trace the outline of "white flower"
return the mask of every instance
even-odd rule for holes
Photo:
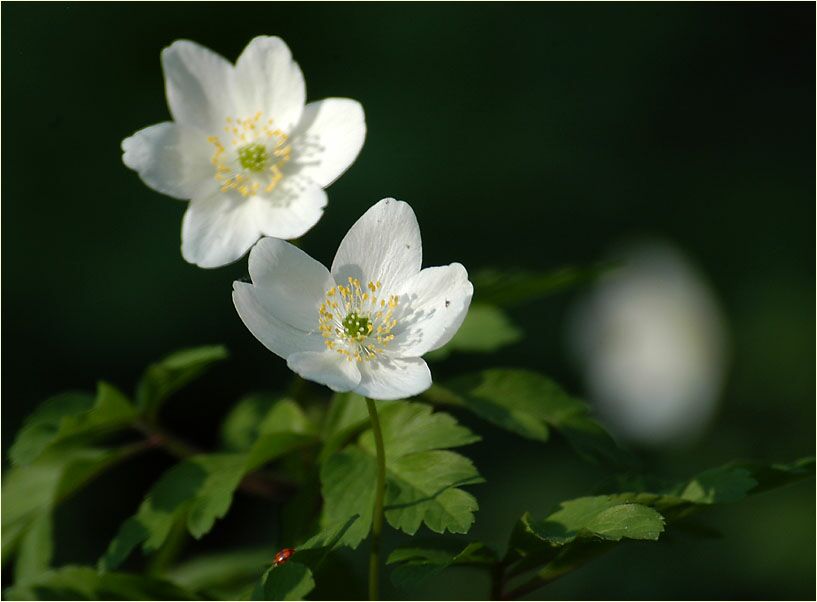
[[[278,37],[256,37],[248,44],[235,65],[206,48],[189,41],[176,41],[162,52],[167,101],[174,121],[150,126],[123,140],[124,161],[151,188],[173,197],[190,201],[182,225],[182,254],[187,261],[203,267],[218,267],[239,259],[263,235],[287,239],[300,237],[318,221],[328,200],[324,190],[350,166],[361,149],[366,131],[363,109],[357,101],[335,97],[305,105],[305,82],[285,43]]]
[[[373,206],[353,225],[340,244],[330,271],[293,245],[277,239],[263,238],[250,252],[249,271],[253,283],[235,282],[233,297],[238,313],[251,332],[272,352],[286,359],[289,367],[304,378],[322,383],[337,391],[352,391],[374,399],[386,400],[414,396],[431,386],[431,375],[422,355],[447,343],[463,323],[474,289],[462,264],[421,269],[422,249],[420,233],[414,212],[407,203],[386,198]]]
[[[647,444],[655,444],[688,441],[701,433],[713,415],[723,381],[726,358],[726,334],[722,317],[712,292],[697,272],[678,251],[663,244],[652,243],[628,249],[619,257],[621,265],[598,283],[591,294],[578,309],[571,324],[573,343],[581,358],[590,396],[612,428],[628,438]]]

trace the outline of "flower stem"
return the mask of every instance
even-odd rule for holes
[[[367,397],[366,401],[376,446],[377,470],[377,480],[375,498],[372,520],[372,536],[369,569],[369,600],[378,600],[379,560],[380,537],[383,525],[383,510],[385,486],[385,455],[383,439],[375,402]]]

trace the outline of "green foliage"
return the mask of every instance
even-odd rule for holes
[[[51,559],[52,547],[51,536],[53,511],[58,504],[81,488],[97,474],[128,456],[132,449],[109,450],[85,448],[48,451],[24,467],[15,467],[5,473],[2,489],[2,558],[4,563],[19,549],[15,573],[18,582],[28,581],[48,567]]]
[[[43,573],[36,578],[25,583],[18,583],[4,591],[4,598],[8,600],[178,600],[197,600],[194,595],[168,582],[148,577],[124,573],[97,573],[93,568],[77,566],[67,566],[62,568]]]
[[[53,554],[53,517],[51,512],[40,512],[33,517],[26,532],[22,535],[15,564],[15,582],[20,583],[25,583],[30,581],[46,570],[50,565]]]
[[[664,518],[656,510],[640,504],[623,502],[615,496],[597,496],[580,498],[563,502],[557,510],[542,520],[533,520],[529,514],[525,514],[520,521],[519,527],[512,537],[510,547],[518,553],[524,550],[531,536],[551,546],[563,546],[571,543],[580,538],[595,538],[604,540],[619,541],[623,538],[656,540],[664,528]]]
[[[523,339],[524,333],[516,327],[504,311],[498,307],[483,303],[473,303],[470,308],[460,328],[451,340],[443,347],[425,355],[425,360],[439,360],[444,359],[454,352],[486,353],[495,351]]]
[[[225,347],[217,345],[186,349],[172,353],[160,361],[149,366],[143,375],[137,387],[136,394],[136,402],[141,412],[150,417],[154,417],[162,403],[172,394],[202,374],[212,363],[228,358],[228,353]]]
[[[112,386],[100,382],[96,396],[68,392],[45,401],[25,423],[9,452],[12,463],[3,480],[2,549],[4,563],[16,554],[14,586],[4,591],[6,599],[83,598],[186,599],[207,598],[277,600],[301,600],[316,588],[316,576],[327,555],[343,545],[356,548],[370,532],[376,479],[376,451],[364,398],[351,393],[335,394],[325,412],[312,407],[309,415],[290,397],[257,394],[245,397],[227,413],[220,432],[225,452],[194,453],[158,428],[153,419],[163,400],[227,354],[220,346],[181,351],[150,367],[139,385],[136,406]],[[655,541],[667,524],[701,531],[687,519],[693,512],[814,475],[813,457],[790,463],[767,465],[734,462],[682,481],[658,483],[637,474],[614,477],[596,495],[565,501],[541,520],[527,513],[517,523],[502,560],[483,544],[441,541],[398,548],[388,558],[395,586],[408,586],[455,566],[488,570],[494,579],[494,594],[514,600],[575,569],[625,540]],[[474,521],[477,500],[461,487],[483,481],[470,460],[452,450],[480,439],[451,416],[420,402],[378,402],[386,453],[385,518],[392,527],[414,536],[424,524],[434,533],[468,533]],[[532,440],[547,441],[555,428],[584,458],[629,467],[630,458],[589,415],[587,406],[541,375],[524,370],[492,369],[433,386],[424,396],[437,404],[466,408],[495,425]],[[157,480],[134,515],[124,523],[99,563],[100,571],[74,565],[52,570],[54,508],[95,476],[131,454],[161,445],[184,459]],[[271,567],[274,549],[245,550],[202,556],[172,567],[175,536],[187,532],[200,539],[228,512],[237,488],[269,496],[283,491],[258,470],[269,463],[280,460],[280,468],[299,489],[285,507],[282,539],[297,548],[290,561]],[[500,309],[480,305],[471,326],[443,352],[492,350],[512,340],[493,335],[509,326]],[[114,571],[138,546],[146,553],[160,551],[150,574],[164,574],[168,581]],[[103,437],[134,426],[148,438],[116,449],[91,448]],[[514,304],[534,293],[520,288],[501,303]],[[298,546],[302,534],[314,532],[319,508],[322,532]],[[528,580],[515,587],[507,587],[523,576]]]
[[[415,584],[435,575],[452,566],[491,567],[497,562],[496,554],[490,548],[480,543],[471,543],[464,545],[452,542],[441,541],[432,546],[398,548],[389,555],[387,564],[395,566],[390,575],[394,585],[401,588]]]
[[[141,544],[146,553],[157,550],[167,539],[173,526],[179,521],[185,521],[190,534],[199,539],[210,530],[216,521],[226,515],[232,502],[233,495],[245,476],[266,462],[277,458],[293,450],[313,442],[312,437],[292,433],[266,434],[246,453],[204,454],[196,456],[182,462],[165,473],[151,490],[135,515],[124,523],[100,562],[100,568],[107,570],[118,567],[136,546]]]
[[[490,369],[478,373],[459,377],[442,385],[433,385],[425,395],[429,400],[439,403],[467,408],[482,418],[500,427],[527,438],[540,441],[548,441],[551,427],[557,429],[577,452],[586,459],[621,466],[629,464],[631,459],[599,424],[589,416],[589,409],[585,403],[568,395],[556,384],[546,377],[530,371],[515,369]]]
[[[386,475],[385,516],[390,525],[413,536],[423,523],[434,532],[466,533],[473,523],[477,503],[475,498],[458,487],[483,481],[469,459],[447,450],[480,440],[446,413],[433,413],[430,406],[417,403],[397,402],[382,408],[380,418],[386,453]],[[322,525],[334,523],[356,513],[361,518],[347,533],[345,543],[355,548],[369,533],[375,493],[376,460],[373,436],[369,429],[358,437],[357,442],[329,456],[321,467],[322,490],[325,504],[322,516]]]
[[[369,417],[364,397],[353,393],[336,393],[332,398],[322,429],[322,436],[324,443],[319,458],[321,464],[339,449],[348,443],[358,434],[370,426]],[[396,402],[386,401],[377,403],[381,411]]]
[[[346,535],[358,520],[358,516],[352,516],[346,520],[331,525],[298,547],[290,560],[278,566],[274,565],[265,571],[253,590],[251,600],[302,600],[315,586],[313,572],[317,571],[329,553],[344,545]]]
[[[269,407],[266,415],[259,424],[255,439],[247,450],[241,452],[202,454],[191,457],[167,471],[147,495],[136,514],[124,523],[100,562],[101,569],[112,569],[118,567],[137,545],[141,544],[145,553],[157,550],[167,539],[173,526],[183,520],[190,534],[198,538],[209,532],[215,522],[226,514],[232,502],[233,495],[245,476],[267,463],[298,449],[316,443],[316,437],[308,432],[311,427],[298,406],[290,400],[282,400]]]
[[[637,502],[656,508],[670,520],[684,518],[697,509],[716,504],[737,502],[751,494],[758,493],[814,475],[814,458],[808,457],[786,464],[775,464],[767,465],[755,463],[735,462],[704,471],[687,480],[673,483],[654,483],[642,477],[623,477],[615,480],[613,484],[603,488],[617,499]],[[611,493],[622,489],[625,493]]]
[[[164,572],[163,577],[186,590],[200,593],[207,598],[232,599],[239,599],[239,594],[258,579],[273,558],[276,550],[272,548],[258,548],[256,549],[242,549],[225,552],[201,555],[185,561]]]
[[[526,513],[514,529],[502,566],[509,578],[537,569],[533,578],[507,597],[514,598],[540,587],[582,565],[624,539],[656,540],[663,531],[665,523],[674,523],[686,518],[690,513],[717,503],[735,502],[748,495],[813,475],[814,471],[814,458],[805,458],[788,464],[763,465],[735,463],[705,471],[688,480],[661,486],[651,492],[637,490],[644,485],[644,478],[619,478],[619,485],[634,487],[631,491],[576,499],[564,502],[551,514],[539,521]]]
[[[57,395],[44,402],[26,421],[9,452],[12,462],[17,465],[27,465],[49,448],[76,442],[81,439],[89,439],[129,425],[136,417],[136,410],[122,393],[107,383],[101,382],[98,386],[96,398],[88,394],[72,392]]]

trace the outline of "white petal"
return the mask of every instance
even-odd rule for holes
[[[216,184],[210,158],[212,151],[205,138],[200,132],[171,122],[165,122],[142,129],[122,141],[123,159],[125,165],[137,172],[146,185],[157,191],[179,199],[189,199],[215,190]]]
[[[259,196],[253,197],[251,201],[259,229],[264,235],[284,239],[295,239],[303,235],[318,222],[327,203],[327,195],[320,187],[297,174],[284,177],[269,197]]]
[[[233,301],[239,315],[244,323],[253,335],[272,352],[285,359],[296,353],[307,351],[322,351],[325,347],[321,336],[305,332],[281,321],[269,312],[259,298],[260,292],[252,284],[241,282],[234,282]]]
[[[182,254],[186,261],[205,268],[219,267],[233,262],[241,258],[258,239],[261,233],[256,222],[252,204],[240,196],[218,192],[208,197],[193,200],[189,205],[182,222]]]
[[[303,251],[290,243],[274,238],[263,238],[253,247],[249,257],[249,272],[256,290],[257,296],[270,313],[281,320],[304,331],[318,331],[319,306],[325,298],[326,291],[335,286],[334,281],[326,268]]]
[[[464,267],[457,262],[447,266],[425,268],[406,283],[398,305],[398,323],[394,331],[395,338],[392,344],[401,354],[409,356],[419,356],[440,347],[449,341],[460,327],[467,313],[473,293],[473,286]]]
[[[365,117],[362,107],[357,101],[341,98],[330,98],[324,100],[307,104],[296,129],[292,136],[292,146],[294,153],[294,160],[300,168],[301,172],[322,187],[327,187],[333,182],[354,162],[362,147],[366,133]]]
[[[264,119],[272,118],[274,126],[288,133],[292,131],[298,122],[304,107],[306,95],[304,78],[298,65],[292,59],[291,51],[279,37],[260,36],[252,39],[237,61],[235,72],[241,106],[248,117],[261,110]]]
[[[321,352],[306,352],[293,354],[288,359],[288,367],[304,378],[323,384],[335,391],[342,392],[349,391],[355,388],[360,381],[361,375],[356,362],[347,360],[335,351],[325,350]]]
[[[395,294],[402,284],[420,271],[422,259],[422,246],[419,228],[414,212],[407,203],[393,199],[383,199],[370,208],[351,228],[342,241],[335,256],[331,271],[337,283],[345,283],[348,277],[359,278],[364,284],[370,281],[381,281],[383,294]]]
[[[430,371],[425,361],[420,358],[386,358],[380,360],[360,363],[361,380],[354,392],[375,400],[391,400],[411,397],[417,395],[429,388],[432,382]]]
[[[226,59],[201,45],[181,39],[162,51],[162,61],[168,105],[175,121],[211,133],[222,128],[226,117],[235,114],[234,94],[235,90],[233,67]]]

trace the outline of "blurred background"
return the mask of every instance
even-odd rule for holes
[[[651,471],[679,477],[737,458],[784,462],[815,451],[814,262],[815,8],[813,4],[339,4],[239,3],[129,4],[15,3],[2,6],[2,84],[6,91],[2,120],[2,450],[6,452],[23,420],[41,400],[66,389],[92,389],[103,378],[130,392],[145,365],[176,349],[210,342],[227,344],[232,358],[168,405],[164,418],[173,428],[201,446],[215,445],[219,421],[233,402],[248,391],[286,389],[290,376],[283,362],[264,349],[243,326],[231,304],[231,282],[246,274],[246,262],[206,271],[184,263],[180,253],[180,226],[185,204],[151,191],[121,163],[120,141],[138,129],[168,119],[158,53],[176,38],[191,38],[234,60],[253,35],[276,34],[287,40],[306,77],[308,100],[347,95],[364,104],[369,134],[357,163],[330,188],[326,216],[301,241],[310,254],[328,264],[345,230],[374,202],[389,195],[411,202],[421,223],[426,266],[459,261],[473,271],[485,267],[544,270],[594,263],[646,239],[676,256],[705,310],[684,313],[702,333],[687,350],[689,377],[656,371],[659,384],[701,378],[707,386],[672,398],[698,404],[691,428],[647,441],[606,407],[642,393],[599,386],[579,325],[601,315],[602,283],[575,288],[510,312],[528,337],[501,353],[501,365],[534,368],[601,406],[603,418],[638,451]],[[662,544],[627,544],[535,594],[536,598],[812,598],[815,594],[815,500],[813,479],[701,515],[724,536],[702,541],[671,533]],[[562,499],[590,493],[605,473],[580,461],[558,438],[545,445],[517,439],[461,415],[485,440],[467,450],[488,482],[472,489],[481,504],[472,536],[501,547],[516,519],[527,509],[541,517]],[[170,460],[158,454],[130,462],[100,479],[57,511],[56,564],[94,562]],[[195,550],[275,542],[277,514],[254,500],[239,498],[233,511]],[[412,591],[386,591],[394,598],[482,598],[488,580],[452,570]],[[497,364],[489,355],[455,355],[432,367],[437,378]],[[362,550],[348,555],[349,591],[318,592],[325,597],[354,597],[365,573]],[[612,357],[626,352],[627,342],[618,342]],[[386,548],[404,541],[393,534]]]

